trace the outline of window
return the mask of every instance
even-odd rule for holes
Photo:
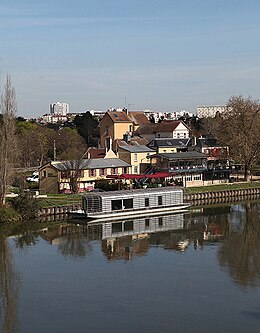
[[[201,175],[194,175],[193,177],[194,181],[200,181],[201,179]]]
[[[109,129],[107,125],[105,129],[106,131],[106,135],[110,134],[109,133]]]
[[[90,169],[89,172],[89,177],[94,177],[96,174],[95,169]]]
[[[145,229],[149,229],[150,221],[150,219],[145,219]]]
[[[124,209],[129,209],[133,208],[133,198],[129,198],[131,199],[123,199],[123,205]]]
[[[105,174],[105,169],[99,169],[99,174],[100,176],[104,176]]]
[[[187,177],[186,175],[186,181],[191,182],[192,180],[192,175],[188,175]]]
[[[45,171],[43,171],[43,177],[46,178],[47,176],[47,172]]]
[[[158,205],[162,205],[162,196],[158,196]]]
[[[82,178],[84,177],[84,170],[79,170],[78,173],[79,177]],[[95,170],[94,169],[94,171],[95,171]]]
[[[134,173],[137,174],[138,172],[138,166],[134,166]]]
[[[124,231],[132,231],[133,229],[133,221],[128,221],[124,222]]]
[[[62,172],[61,173],[61,178],[64,179],[68,178],[68,172],[64,171]]]
[[[117,168],[111,168],[111,174],[117,174]]]
[[[112,200],[111,205],[112,211],[117,210],[122,210],[122,200],[120,199],[116,199],[118,200]]]
[[[184,138],[186,138],[186,133],[184,133]]]
[[[138,157],[136,152],[134,155],[134,162],[137,162],[138,161]]]
[[[122,223],[120,222],[116,223],[112,223],[112,233],[122,232]]]
[[[161,217],[159,217],[158,223],[160,227],[163,225],[163,218]]]
[[[177,138],[180,138],[180,133],[177,133]]]
[[[149,198],[145,198],[145,207],[149,207]]]
[[[123,168],[123,173],[128,173],[128,168],[126,167]]]

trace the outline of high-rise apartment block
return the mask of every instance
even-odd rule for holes
[[[56,102],[51,104],[50,105],[50,114],[53,115],[59,115],[66,116],[69,112],[69,104],[60,102]]]
[[[220,106],[216,105],[214,106],[198,106],[197,109],[197,114],[198,118],[205,118],[210,117],[214,118],[218,112],[219,113],[221,114],[227,111],[227,106]]]

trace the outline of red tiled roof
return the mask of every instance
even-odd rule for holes
[[[183,122],[179,121],[173,120],[168,121],[170,120],[163,120],[162,122],[158,124],[158,126],[156,130],[156,132],[170,132],[174,131],[179,124]]]
[[[132,124],[132,121],[125,112],[121,111],[107,111],[107,113],[113,121],[114,122],[131,122]]]
[[[97,148],[89,148],[87,152],[88,154],[88,158],[92,158],[90,159],[97,158],[104,158],[105,154],[106,156],[106,152],[105,148],[95,149]]]
[[[139,127],[135,133],[138,135],[147,134],[151,134],[155,132],[156,132],[157,126],[158,128],[158,123],[151,123],[147,124],[144,124]]]
[[[151,122],[147,119],[147,118],[145,114],[142,112],[134,111],[130,111],[132,112],[128,112],[129,119],[136,125],[147,124]]]

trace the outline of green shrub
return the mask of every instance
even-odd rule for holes
[[[128,186],[126,184],[120,183],[116,183],[106,179],[100,179],[95,181],[95,186],[96,190],[97,188],[101,190],[108,191],[114,191],[120,189],[124,189]]]
[[[10,222],[15,220],[19,220],[20,216],[19,215],[15,210],[14,208],[6,205],[7,206],[1,206],[0,209],[0,223],[5,223]]]
[[[38,212],[41,207],[41,204],[39,200],[33,197],[32,193],[28,192],[23,192],[25,193],[22,193],[17,197],[13,199],[12,205],[17,212],[21,215],[23,219],[31,219],[37,217]]]

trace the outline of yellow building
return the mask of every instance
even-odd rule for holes
[[[125,161],[129,164],[131,165],[131,174],[139,174],[144,172],[146,168],[150,165],[150,161],[151,160],[146,157],[155,153],[154,150],[151,149],[144,145],[130,145],[124,144],[126,145],[120,145],[118,148],[118,154],[119,158]]]
[[[100,144],[101,148],[106,148],[116,150],[116,142],[115,140],[124,138],[124,135],[129,135],[131,136],[133,132],[137,130],[137,129],[141,124],[145,124],[150,123],[143,112],[131,111],[124,110],[122,111],[107,111],[100,123]]]
[[[131,169],[128,163],[118,158],[96,158],[94,159],[85,159],[81,161],[60,161],[50,162],[42,166],[39,170],[39,189],[41,194],[50,193],[70,193],[71,191],[73,174],[77,173],[76,180],[76,185],[79,193],[94,189],[96,180],[105,179],[107,175],[118,175],[124,173],[130,173]]]

